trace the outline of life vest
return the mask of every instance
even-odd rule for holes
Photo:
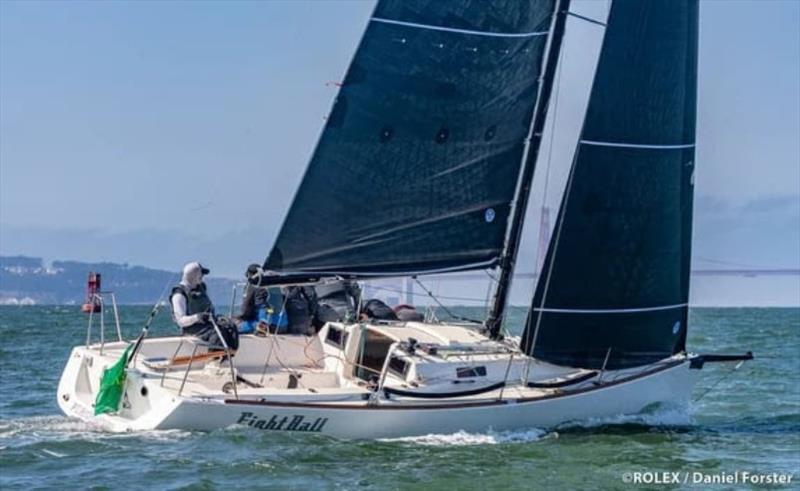
[[[309,335],[313,333],[312,323],[316,310],[316,301],[313,289],[309,288],[295,286],[287,288],[284,292],[285,298],[285,309],[288,319],[288,331],[293,334],[302,334]]]
[[[213,304],[209,296],[207,295],[205,283],[201,283],[196,287],[190,290],[186,285],[180,284],[176,286],[172,289],[170,298],[176,294],[183,295],[186,299],[186,315],[192,315],[207,312],[213,312]],[[173,309],[173,318],[175,318],[175,314]]]

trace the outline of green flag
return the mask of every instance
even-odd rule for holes
[[[123,391],[123,388],[126,376],[126,367],[129,353],[133,345],[129,345],[118,361],[112,366],[104,370],[102,376],[98,393],[95,401],[94,414],[98,415],[106,413],[113,413],[118,410]]]

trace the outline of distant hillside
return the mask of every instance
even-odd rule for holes
[[[90,271],[101,273],[103,290],[114,291],[120,304],[152,304],[157,300],[166,286],[178,282],[180,278],[178,273],[125,264],[109,263],[89,263],[73,261],[55,261],[49,266],[45,266],[41,258],[21,256],[0,256],[0,304],[34,303],[39,304],[73,304],[82,303],[85,299],[87,276]],[[228,304],[234,280],[210,277],[207,282],[210,294],[220,308]]]

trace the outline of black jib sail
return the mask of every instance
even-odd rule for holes
[[[339,274],[358,276],[420,273],[496,266],[502,251],[510,210],[537,93],[541,64],[553,12],[553,0],[470,0],[455,2],[432,0],[380,0],[352,62],[299,189],[264,268],[282,273]]]
[[[561,365],[591,368],[620,368],[648,364],[684,350],[687,325],[695,138],[698,16],[698,0],[613,0],[582,133],[554,231],[522,340],[523,349],[541,359]]]

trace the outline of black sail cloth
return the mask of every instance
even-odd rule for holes
[[[562,365],[592,368],[608,368],[623,368],[651,363],[685,349],[689,286],[696,105],[698,0],[614,0],[575,160],[522,339],[522,348],[540,359]]]
[[[433,0],[380,0],[345,78],[342,87],[265,268],[283,273],[347,274],[357,276],[418,273],[479,268],[495,265],[500,257],[538,87],[539,72],[553,9],[553,0],[522,0],[441,2]]]

